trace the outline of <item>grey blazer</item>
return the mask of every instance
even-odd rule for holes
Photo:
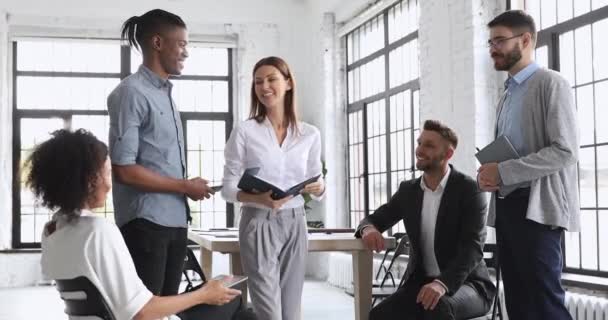
[[[521,127],[525,140],[532,152],[518,159],[501,162],[498,167],[502,182],[500,190],[507,194],[516,184],[528,181],[531,182],[531,192],[526,217],[539,223],[563,228],[569,231],[580,231],[580,216],[577,167],[579,143],[579,133],[576,110],[570,84],[557,72],[540,67],[528,80],[528,89],[523,100],[523,111]],[[492,193],[487,224],[494,227],[495,213],[496,193]],[[502,106],[503,97],[498,103],[497,114]]]

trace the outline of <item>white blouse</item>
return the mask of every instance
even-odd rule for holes
[[[261,168],[256,176],[284,190],[322,173],[321,155],[321,141],[319,129],[311,125],[303,122],[298,122],[298,132],[290,125],[282,145],[279,145],[275,132],[270,121],[266,118],[260,123],[253,119],[245,120],[234,128],[225,147],[225,162],[222,193],[222,197],[229,202],[237,202],[238,183],[245,169],[256,167]],[[284,204],[280,209],[287,209],[300,207],[304,205],[304,198],[300,194]],[[265,208],[261,205],[253,203],[242,203],[245,206]],[[312,195],[313,199],[319,200],[324,196],[318,197]]]

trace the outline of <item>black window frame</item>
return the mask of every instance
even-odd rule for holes
[[[608,6],[604,6],[573,18],[553,25],[544,29],[539,30],[537,34],[537,39],[536,48],[547,47],[547,55],[548,67],[553,70],[560,71],[560,35],[573,31],[581,27],[589,26],[594,23],[608,18]],[[594,143],[590,144],[580,145],[579,149],[593,148],[595,161],[595,183],[596,207],[580,207],[581,215],[583,211],[596,211],[596,230],[597,270],[583,268],[582,263],[582,232],[578,232],[578,242],[579,268],[567,267],[566,254],[566,242],[565,238],[562,239],[563,271],[569,273],[585,275],[608,278],[608,271],[602,271],[600,264],[600,235],[599,210],[608,210],[608,208],[598,206],[598,199],[600,196],[598,185],[598,161],[597,148],[608,145],[608,142],[598,144],[594,136]],[[593,78],[591,81],[580,84],[572,84],[573,89],[584,86],[591,85],[608,80],[604,79],[597,80]],[[594,111],[594,122],[597,123],[596,115]],[[539,16],[542,9],[542,1],[539,10]],[[580,179],[577,183],[580,193]],[[542,21],[536,21],[537,27]]]
[[[410,151],[411,160],[415,159],[416,133],[420,130],[419,124],[414,125],[415,116],[414,93],[420,91],[420,75],[415,79],[391,88],[390,79],[390,52],[418,38],[418,29],[391,43],[389,39],[389,14],[390,10],[401,4],[407,5],[408,0],[395,2],[378,14],[365,21],[358,27],[344,35],[344,39],[369,22],[383,15],[384,40],[382,48],[349,64],[349,54],[348,41],[346,41],[346,74],[359,67],[380,57],[384,57],[384,74],[385,86],[383,91],[368,97],[353,102],[347,101],[350,94],[348,76],[346,86],[347,108],[346,113],[347,119],[351,114],[362,111],[362,123],[358,124],[362,127],[362,141],[360,142],[363,146],[363,172],[357,179],[363,179],[364,188],[363,192],[364,198],[363,211],[366,218],[370,213],[370,207],[369,190],[370,186],[369,175],[367,109],[369,104],[384,100],[385,118],[386,171],[381,173],[386,175],[387,196],[384,202],[388,202],[389,198],[398,190],[392,190],[392,180],[391,175],[394,171],[391,166],[390,100],[392,96],[409,91],[411,127],[410,144]],[[352,221],[352,209],[351,179],[350,172],[351,154],[347,149],[347,170],[346,174],[348,181],[348,222],[350,227],[359,221]],[[405,169],[409,172],[406,179],[411,179],[417,177],[418,172],[415,167],[415,161],[412,161],[411,167]],[[350,134],[350,121],[347,120],[347,148],[351,147]],[[419,6],[419,0],[411,0]],[[392,229],[388,229],[388,234],[392,236]]]
[[[13,152],[12,185],[12,230],[11,241],[13,249],[37,249],[41,247],[41,242],[23,242],[21,235],[21,170],[20,166],[21,158],[21,119],[40,119],[61,118],[65,122],[70,121],[72,116],[108,116],[107,110],[83,110],[19,109],[17,98],[18,89],[17,80],[19,76],[63,77],[72,78],[76,77],[97,78],[116,78],[122,80],[131,74],[131,57],[133,53],[130,47],[124,45],[120,45],[120,73],[88,72],[65,72],[43,71],[19,71],[17,67],[19,58],[18,51],[18,40],[11,40],[12,54],[12,121],[13,129],[12,148]],[[226,76],[196,75],[185,75],[178,77],[171,77],[171,79],[187,80],[226,81],[228,85],[228,110],[224,112],[179,112],[184,130],[184,142],[187,147],[187,120],[202,120],[225,121],[225,137],[227,142],[234,124],[233,111],[233,48],[226,48],[228,56],[228,71]],[[229,228],[234,226],[234,205],[226,201],[226,224]],[[82,38],[74,37],[75,40],[92,40],[89,38]],[[52,40],[61,38],[47,37],[38,38]],[[102,40],[113,40],[118,41],[117,39],[98,39]]]

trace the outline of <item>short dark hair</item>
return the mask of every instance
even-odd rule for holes
[[[73,132],[63,129],[52,133],[50,139],[36,146],[26,163],[30,170],[28,174],[26,183],[32,190],[37,198],[41,200],[42,204],[52,210],[58,209],[67,215],[72,215],[77,210],[82,208],[95,188],[95,184],[108,155],[108,147],[89,132],[83,129]]]
[[[534,41],[536,38],[536,27],[534,19],[531,15],[522,10],[510,10],[504,12],[497,16],[491,21],[486,25],[490,28],[497,26],[502,26],[507,27],[511,29],[520,29],[525,32],[530,32]]]
[[[426,120],[424,123],[423,129],[429,131],[433,131],[437,133],[451,145],[455,150],[458,144],[458,139],[457,135],[454,130],[453,130],[437,120]]]
[[[141,51],[145,48],[146,40],[152,36],[170,28],[177,27],[186,28],[186,24],[179,16],[161,9],[153,9],[140,16],[134,16],[126,20],[123,25],[121,30],[121,39],[128,42],[129,46],[134,47]]]

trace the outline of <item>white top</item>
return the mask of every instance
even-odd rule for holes
[[[426,186],[423,176],[421,179],[420,186],[424,192],[421,213],[421,253],[423,257],[424,268],[427,276],[432,277],[436,277],[440,275],[440,270],[436,259],[434,243],[435,241],[435,231],[437,216],[441,201],[451,170],[451,169],[448,165],[448,169],[435,191]]]
[[[223,198],[229,202],[237,202],[238,183],[245,169],[260,166],[260,170],[256,176],[284,190],[322,173],[321,155],[321,141],[319,129],[302,121],[298,123],[299,133],[290,126],[282,145],[279,145],[275,132],[270,121],[266,118],[261,124],[253,118],[242,122],[233,130],[225,147],[225,162],[222,193]],[[288,209],[304,206],[304,198],[299,195],[284,204],[280,209]],[[243,203],[243,206],[265,208],[260,205],[252,203]],[[316,197],[311,195],[314,199],[319,200],[324,196]]]
[[[131,257],[117,226],[104,218],[92,216],[91,211],[83,211],[81,216],[74,219],[70,222],[62,215],[57,216],[56,230],[52,234],[47,235],[45,226],[42,238],[42,250],[41,265],[43,274],[50,279],[70,279],[85,275],[95,285],[109,306],[116,319],[132,319],[153,296],[138,277]],[[86,319],[92,317],[70,317],[70,319]],[[180,319],[175,316],[170,319]]]

